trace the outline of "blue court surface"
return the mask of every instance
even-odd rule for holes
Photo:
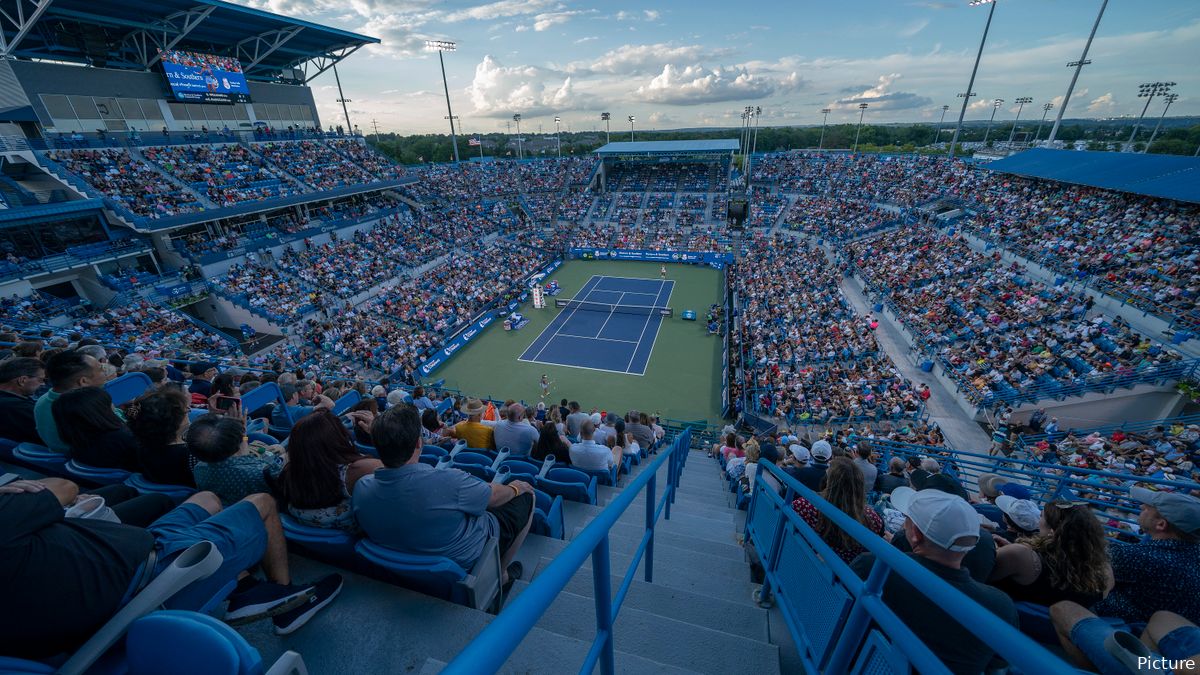
[[[664,316],[656,312],[646,314],[628,313],[618,310],[567,307],[563,309],[522,354],[518,361],[550,364],[611,372],[644,375]],[[593,276],[574,296],[573,300],[627,307],[667,307],[674,281],[602,276]]]

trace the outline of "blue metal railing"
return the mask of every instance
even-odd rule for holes
[[[889,575],[899,575],[934,605],[938,606],[1020,672],[1046,674],[1078,672],[1011,625],[972,600],[775,466],[761,461],[747,518],[746,535],[761,557],[766,577],[759,598],[773,598],[779,605],[786,623],[799,649],[803,670],[813,673],[872,672],[868,665],[877,665],[885,672],[908,672],[907,664],[920,673],[950,673],[947,667],[883,601],[883,587]],[[837,527],[849,534],[876,559],[866,579],[861,579],[790,506],[796,496],[804,497]],[[786,490],[782,497],[772,488],[763,471],[774,477]]]
[[[468,675],[498,671],[588,558],[592,560],[593,586],[596,608],[596,636],[579,672],[591,674],[598,663],[603,675],[615,674],[613,624],[636,575],[638,564],[645,557],[644,578],[647,583],[653,582],[653,552],[654,528],[660,515],[669,520],[671,506],[690,444],[690,430],[685,429],[655,461],[628,484],[612,503],[603,510],[489,625],[448,664],[442,673]],[[646,531],[614,597],[611,588],[609,532],[643,488],[647,489],[645,504]],[[655,502],[657,474],[664,463],[668,466],[667,485],[659,502]]]

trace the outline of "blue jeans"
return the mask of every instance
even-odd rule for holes
[[[197,504],[185,503],[166,514],[150,525],[148,529],[154,537],[157,556],[155,576],[162,572],[180,553],[192,545],[202,541],[211,541],[224,558],[221,565],[210,577],[194,582],[178,593],[167,603],[170,608],[198,610],[241,573],[259,563],[266,551],[267,533],[258,510],[252,503],[241,501],[212,516]]]

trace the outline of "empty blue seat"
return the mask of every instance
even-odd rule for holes
[[[495,459],[470,450],[457,453],[453,458],[453,468],[460,469],[485,481],[491,481],[495,475],[495,471],[491,467]]]
[[[5,460],[11,460],[13,456],[13,451],[18,444],[18,442],[7,438],[0,438],[0,459]]]
[[[281,512],[280,517],[284,534],[289,544],[295,545],[315,558],[337,565],[352,568],[357,564],[355,549],[359,537],[340,529],[322,528],[305,525],[287,513]]]
[[[366,563],[368,573],[391,583],[452,602],[477,609],[488,609],[499,596],[501,575],[498,540],[493,538],[488,540],[480,557],[469,572],[446,557],[408,554],[381,546],[367,539],[360,540],[356,546],[356,552]]]
[[[114,406],[119,406],[134,400],[152,387],[152,382],[146,374],[139,372],[133,372],[120,376],[104,384],[104,388],[111,397]]]
[[[125,658],[131,675],[169,671],[177,675],[258,675],[265,672],[266,668],[260,653],[248,644],[245,639],[225,623],[205,614],[176,610],[162,610],[148,615],[134,622],[130,627],[125,640]],[[285,651],[271,668],[270,673],[305,672],[302,659],[295,651]]]
[[[564,499],[583,503],[596,504],[596,478],[574,468],[556,468],[549,469],[538,481],[538,488],[553,496],[560,496]]]
[[[507,459],[499,463],[501,470],[507,469],[512,479],[522,480],[536,486],[537,477],[541,469],[541,466],[530,461],[519,459]]]
[[[17,461],[56,475],[66,475],[65,465],[69,458],[64,454],[55,452],[44,446],[30,443],[20,443],[12,449],[12,458]]]
[[[165,494],[177,504],[181,503],[196,492],[192,487],[164,484],[152,482],[140,473],[133,473],[123,482],[143,494]]]
[[[529,532],[534,534],[563,540],[565,527],[563,511],[563,498],[559,496],[552,496],[540,490],[534,490],[535,506],[533,521]]]
[[[574,466],[570,468],[594,477],[597,481],[598,485],[610,486],[615,487],[618,482],[618,477],[621,465],[616,465],[608,470],[598,470],[584,469]]]

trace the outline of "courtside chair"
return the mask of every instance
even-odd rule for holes
[[[485,543],[483,552],[471,570],[466,570],[447,557],[410,554],[387,548],[366,539],[359,540],[355,551],[365,561],[368,574],[390,583],[474,609],[486,610],[493,609],[500,594],[502,576],[498,540],[494,536]]]

